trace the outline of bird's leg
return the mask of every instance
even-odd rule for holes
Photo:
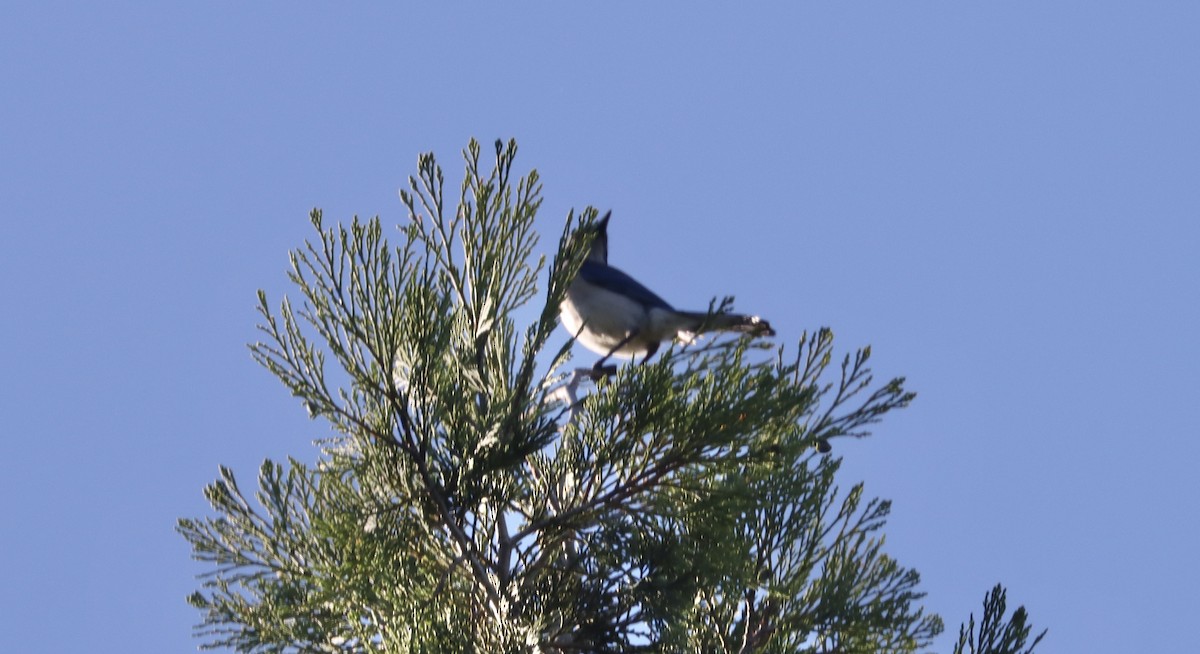
[[[659,343],[654,342],[649,344],[646,352],[642,360],[642,365],[645,365],[649,360],[657,351],[659,347]]]
[[[604,365],[607,360],[638,335],[639,331],[635,330],[628,334],[612,348],[599,360],[593,365],[593,372],[594,378],[598,379],[602,377],[610,377],[616,374],[617,367],[614,365]]]

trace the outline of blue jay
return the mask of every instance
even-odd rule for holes
[[[768,322],[756,316],[685,311],[676,310],[670,304],[622,271],[608,264],[607,226],[611,211],[594,224],[595,233],[589,253],[560,306],[560,315],[563,325],[583,345],[602,356],[593,369],[596,375],[615,372],[615,368],[603,366],[610,357],[632,358],[642,354],[647,359],[656,353],[662,341],[676,337],[689,341],[695,334],[712,331],[738,331],[754,336],[773,336],[774,332]]]

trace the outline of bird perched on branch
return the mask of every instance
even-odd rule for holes
[[[775,332],[768,322],[756,316],[676,310],[664,300],[627,274],[608,264],[608,245],[607,226],[612,211],[593,224],[594,234],[589,253],[560,306],[560,316],[563,324],[580,343],[603,357],[592,368],[597,375],[615,373],[615,366],[604,367],[610,357],[632,358],[641,354],[647,359],[656,353],[662,341],[678,337],[686,341],[701,333],[717,331],[737,331],[753,336],[773,336]]]

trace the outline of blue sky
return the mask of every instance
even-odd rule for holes
[[[846,485],[864,479],[869,493],[894,500],[887,550],[922,573],[928,607],[948,620],[938,651],[997,580],[1050,631],[1045,652],[1187,651],[1200,579],[1193,552],[1200,527],[1197,408],[1200,362],[1200,4],[1092,2],[765,3],[751,6],[654,3],[487,6],[449,10],[361,3],[8,3],[0,12],[0,196],[5,214],[0,259],[0,409],[4,413],[0,489],[5,499],[0,627],[36,651],[190,651],[197,614],[183,602],[200,572],[173,521],[208,511],[200,490],[225,463],[249,483],[263,458],[312,457],[311,441],[326,434],[243,347],[255,337],[254,290],[285,293],[286,252],[310,236],[306,212],[319,205],[331,221],[378,214],[392,224],[404,217],[396,194],[422,151],[435,150],[456,186],[466,140],[518,139],[520,168],[537,167],[544,178],[543,250],[548,252],[569,207],[613,208],[610,259],[680,306],[704,308],[711,297],[733,294],[740,309],[768,317],[786,344],[822,324],[834,328],[841,352],[871,343],[878,377],[907,376],[919,399],[863,441],[837,444]]]

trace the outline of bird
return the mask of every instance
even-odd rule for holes
[[[628,274],[608,264],[608,223],[611,215],[611,210],[590,226],[593,231],[590,249],[577,274],[570,284],[560,305],[560,321],[577,341],[603,357],[592,368],[596,375],[615,374],[615,366],[604,366],[610,357],[633,358],[642,355],[644,362],[655,354],[664,340],[675,338],[689,341],[700,333],[719,331],[741,332],[753,336],[774,336],[775,332],[767,321],[757,316],[678,310]]]

